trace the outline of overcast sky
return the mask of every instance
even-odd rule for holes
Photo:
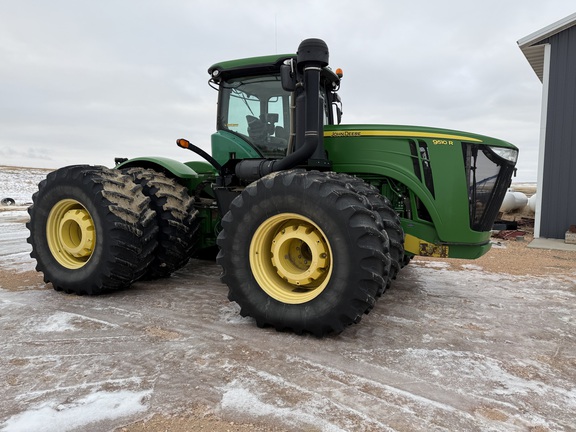
[[[300,42],[307,37],[323,38],[330,48],[330,66],[343,68],[344,76],[340,93],[344,103],[344,123],[378,123],[432,126],[475,132],[507,140],[521,148],[516,181],[536,181],[542,85],[518,47],[518,40],[575,12],[574,0],[471,1],[397,1],[381,0],[281,1],[110,0],[0,0],[0,164],[52,168],[81,163],[113,166],[114,157],[163,156],[185,161],[196,157],[174,145],[181,136],[209,151],[211,134],[215,131],[216,92],[207,85],[209,66],[218,61],[260,55],[295,52]]]

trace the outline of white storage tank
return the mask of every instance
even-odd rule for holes
[[[523,209],[528,203],[528,199],[526,195],[521,192],[517,192],[512,189],[508,189],[500,208],[500,212],[508,212]]]

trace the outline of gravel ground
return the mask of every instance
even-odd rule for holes
[[[469,261],[450,259],[441,260],[449,265],[448,269],[455,270],[464,270],[477,267],[479,269],[493,273],[499,273],[523,276],[524,275],[544,276],[548,275],[553,276],[565,274],[573,274],[576,270],[576,252],[567,251],[527,248],[532,238],[528,233],[523,241],[493,239],[494,244],[491,250],[485,255],[477,260]],[[435,258],[418,257],[417,260],[424,261],[441,261]]]
[[[130,289],[98,297],[81,297],[59,293],[44,285],[28,255],[25,208],[0,210],[0,380],[4,383],[0,398],[0,431],[176,431],[392,431],[576,431],[576,252],[527,249],[528,241],[503,240],[481,259],[472,261],[414,258],[363,321],[337,336],[320,339],[257,328],[251,319],[239,317],[237,306],[226,300],[227,289],[219,281],[220,268],[212,262],[194,261],[166,281],[138,282]]]

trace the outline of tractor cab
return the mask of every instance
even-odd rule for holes
[[[243,139],[264,157],[275,158],[285,157],[287,151],[290,132],[290,93],[282,89],[279,75],[267,75],[257,77],[233,78],[221,83],[220,92],[219,114],[217,118],[217,130],[230,132]]]
[[[300,85],[295,85],[293,89],[286,89],[286,82],[281,72],[282,68],[290,67],[297,56],[291,54],[250,58],[218,63],[209,68],[211,86],[219,91],[217,121],[217,131],[212,138],[212,153],[221,164],[232,158],[257,158],[280,159],[295,151],[295,136],[299,121],[295,119],[295,101]],[[321,69],[319,93],[318,98],[321,102],[321,125],[332,125],[340,117],[339,98],[335,92],[339,87],[340,78],[327,67]]]

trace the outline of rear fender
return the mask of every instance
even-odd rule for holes
[[[199,174],[189,166],[181,162],[172,159],[161,157],[139,157],[137,158],[130,159],[115,166],[116,169],[120,169],[138,167],[149,169],[153,169],[160,172],[163,172],[172,177],[181,179],[185,182],[198,178]]]

